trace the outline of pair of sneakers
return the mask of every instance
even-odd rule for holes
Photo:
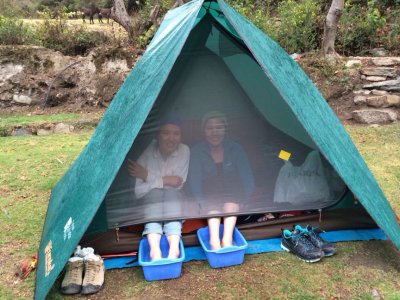
[[[66,273],[62,282],[61,287],[61,292],[68,295],[81,293],[79,294],[87,295],[97,293],[102,287],[104,283],[104,274],[105,270],[103,261],[101,257],[93,254],[88,257],[83,258],[79,257],[74,257],[70,258],[66,266]]]
[[[293,229],[294,230],[282,229],[282,235],[281,248],[286,251],[291,252],[297,256],[300,259],[306,262],[317,262],[322,258],[326,256],[331,256],[336,253],[336,247],[331,243],[326,242],[320,235],[321,230],[308,225],[304,228],[299,225],[295,225]]]

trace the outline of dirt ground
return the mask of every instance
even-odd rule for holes
[[[345,58],[334,67],[319,57],[316,53],[311,54],[304,54],[298,62],[303,71],[308,75],[339,119],[344,124],[353,124],[355,123],[351,116],[352,111],[360,108],[355,105],[353,100],[354,96],[353,91],[357,86],[361,85],[361,79],[358,71],[344,68],[344,64],[347,58]]]

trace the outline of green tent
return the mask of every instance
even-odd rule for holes
[[[36,275],[35,299],[43,299],[57,278],[74,249],[86,232],[145,222],[143,216],[119,218],[126,211],[133,213],[140,210],[133,207],[125,210],[124,205],[131,206],[136,202],[120,196],[122,188],[118,188],[121,181],[124,162],[132,151],[134,159],[150,139],[146,132],[154,133],[157,116],[164,110],[178,114],[190,124],[190,120],[199,120],[207,110],[216,109],[228,111],[236,132],[242,131],[242,137],[259,141],[263,139],[263,133],[258,130],[260,123],[255,122],[252,128],[243,127],[242,119],[258,119],[271,132],[277,132],[276,137],[284,136],[286,140],[278,142],[281,149],[290,144],[301,154],[315,149],[321,154],[323,162],[334,176],[340,178],[338,192],[323,204],[307,204],[295,209],[327,208],[354,194],[367,212],[387,235],[396,247],[400,249],[400,228],[391,207],[341,124],[311,81],[285,51],[253,25],[221,0],[215,1],[194,0],[168,13],[143,56],[137,63],[119,90],[95,131],[87,146],[52,191],[44,226],[38,256],[38,267]],[[289,209],[265,206],[258,204],[240,214],[266,211],[283,211]],[[183,212],[183,218],[207,217],[205,215]],[[246,98],[250,106],[242,105],[239,98]],[[263,181],[259,180],[258,184],[262,189]],[[303,161],[306,155],[300,155]]]

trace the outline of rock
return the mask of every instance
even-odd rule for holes
[[[28,129],[24,128],[14,128],[11,133],[11,136],[20,136],[31,135],[32,133]]]
[[[377,89],[389,91],[399,91],[400,93],[400,79],[396,79],[398,80],[388,80],[374,83],[365,85],[364,84],[363,88],[368,89]]]
[[[373,64],[377,65],[378,66],[391,66],[395,65],[400,64],[400,58],[396,57],[385,57],[383,58],[375,58],[372,60]]]
[[[379,108],[380,107],[385,107],[383,108],[394,106],[399,107],[400,105],[400,96],[396,95],[382,95],[380,96],[369,96],[366,101],[367,105]]]
[[[373,56],[382,57],[387,56],[388,52],[387,50],[381,47],[377,48],[375,48],[370,50],[370,52]]]
[[[25,104],[27,105],[31,104],[32,100],[29,96],[21,95],[14,94],[13,97],[13,101],[21,104]]]
[[[361,75],[360,74],[358,69],[352,68],[348,70],[347,69],[348,75],[351,78],[360,78]]]
[[[0,64],[0,83],[5,81],[15,75],[22,72],[24,68],[24,66],[20,64],[6,63],[4,64]]]
[[[345,66],[349,68],[353,67],[357,67],[362,65],[362,64],[361,60],[348,60],[345,65]]]
[[[13,96],[12,94],[7,92],[2,92],[4,93],[0,93],[0,101],[11,101],[13,100]]]
[[[9,77],[9,82],[14,85],[17,85],[21,83],[21,78],[19,77],[22,77],[22,74],[17,75],[19,76],[14,76],[10,78]]]
[[[86,120],[83,119],[79,120],[75,123],[74,123],[76,127],[81,129],[84,128],[95,128],[97,125],[99,121],[97,120]]]
[[[385,124],[395,122],[397,119],[397,114],[394,110],[386,109],[367,109],[363,110],[359,110],[353,111],[353,117],[357,122],[365,124]]]
[[[351,113],[347,112],[345,112],[344,114],[343,112],[343,117],[345,120],[349,120],[353,119],[353,115]]]
[[[294,54],[290,54],[290,56],[293,60],[297,62],[298,61],[300,60],[301,56],[301,55],[297,53],[292,53]]]
[[[385,103],[386,97],[387,96],[369,96],[366,100],[368,106],[370,106],[378,108],[383,107]]]
[[[396,68],[390,67],[375,67],[377,68],[365,67],[367,68],[363,68],[360,70],[361,74],[363,74],[367,76],[373,76],[392,77],[397,77]]]
[[[120,72],[129,72],[130,70],[130,69],[126,60],[124,59],[116,59],[112,60],[109,60],[104,63],[103,66],[104,71],[109,72],[117,71]]]
[[[379,293],[376,289],[372,289],[371,291],[371,295],[374,300],[381,300],[382,298]]]
[[[8,81],[0,81],[0,94],[1,94],[7,91],[11,91],[13,89],[13,85]]]
[[[383,81],[384,81],[388,78],[381,76],[366,76],[365,80],[370,81],[376,82]]]
[[[372,92],[370,90],[366,90],[360,89],[362,90],[354,90],[353,93],[357,95],[368,95]]]
[[[363,95],[358,95],[354,97],[354,100],[353,100],[356,105],[362,105],[367,103],[367,97]]]
[[[53,133],[53,130],[45,129],[38,129],[37,131],[37,135],[40,136],[45,136],[49,135]]]
[[[61,123],[59,123],[55,125],[53,132],[56,133],[69,133],[73,131],[74,127],[72,125]]]
[[[40,127],[42,129],[53,131],[54,127],[55,126],[51,123],[44,123],[46,124],[41,124]]]
[[[386,97],[386,101],[385,105],[388,105],[386,106],[385,107],[395,106],[396,107],[400,107],[400,96],[398,95],[387,95]]]
[[[389,94],[387,93],[389,92],[382,90],[384,91],[374,89],[374,90],[371,91],[373,95],[380,96]]]

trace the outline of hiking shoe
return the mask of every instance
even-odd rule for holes
[[[335,254],[337,250],[336,246],[324,240],[320,235],[320,233],[324,231],[317,228],[315,228],[310,225],[308,225],[304,228],[303,228],[299,225],[295,225],[294,229],[304,233],[312,243],[315,246],[323,250],[324,254],[324,256],[331,256]]]
[[[94,255],[84,259],[85,273],[82,285],[82,289],[81,294],[87,295],[96,293],[102,288],[104,281],[104,274],[105,270],[103,261],[100,256]]]
[[[291,252],[295,255],[300,259],[306,262],[316,262],[320,260],[324,255],[323,251],[319,248],[314,246],[311,242],[306,236],[306,235],[298,230],[291,231],[286,229],[282,229],[282,235],[281,248],[287,252]]]
[[[62,282],[61,287],[61,292],[68,295],[80,293],[82,288],[83,273],[84,267],[83,259],[78,257],[70,258],[66,266],[66,273]]]

